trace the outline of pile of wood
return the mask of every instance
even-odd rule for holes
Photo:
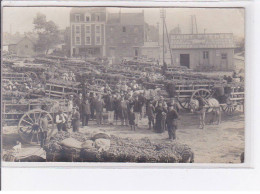
[[[48,144],[44,148],[46,152],[48,161],[54,161],[58,162],[67,161],[90,162],[116,162],[151,163],[186,163],[194,161],[194,155],[190,148],[186,145],[181,144],[177,142],[167,142],[159,143],[153,142],[147,138],[139,139],[137,140],[129,138],[122,138],[114,136],[109,136],[110,142],[110,146],[108,150],[101,150],[95,147],[87,148],[74,148],[68,147],[61,145],[61,141],[68,138],[73,138],[80,142],[84,143],[86,141],[94,140],[95,135],[91,134],[73,133],[64,132],[60,132],[53,136],[50,140]]]

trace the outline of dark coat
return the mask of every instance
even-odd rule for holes
[[[106,110],[109,111],[114,111],[115,109],[115,103],[113,98],[110,94],[109,96],[107,96],[106,100],[105,104],[106,102]]]
[[[80,126],[80,115],[78,111],[77,111],[73,113],[72,116],[72,124],[73,128],[77,128],[77,130]]]
[[[166,120],[167,125],[172,126],[177,126],[177,124],[176,120],[177,120],[179,116],[176,110],[174,109],[172,110],[171,110],[167,113]]]
[[[95,103],[95,110],[98,112],[103,112],[104,103],[103,100],[97,100]]]
[[[135,116],[134,112],[129,112],[128,118],[129,120],[129,124],[131,125],[135,125]]]
[[[82,114],[85,115],[90,115],[91,114],[90,105],[89,103],[83,103],[82,106]]]
[[[133,111],[137,113],[140,113],[142,109],[142,105],[143,105],[141,101],[138,99],[134,99],[132,103],[131,102],[131,106],[133,106]]]
[[[147,113],[148,118],[154,118],[155,109],[153,105],[151,104],[152,105],[148,105],[146,111],[146,115]]]

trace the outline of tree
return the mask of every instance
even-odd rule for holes
[[[38,35],[38,39],[36,43],[36,51],[44,51],[46,55],[47,54],[50,48],[54,46],[55,44],[59,43],[59,33],[58,26],[52,21],[47,21],[46,17],[44,14],[38,13],[33,22],[34,26],[34,30],[36,31]]]

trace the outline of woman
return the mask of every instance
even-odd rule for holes
[[[159,102],[158,105],[155,110],[156,115],[155,128],[155,132],[160,133],[164,132],[164,129],[162,123],[163,118],[167,111],[165,108],[163,108],[162,102]]]

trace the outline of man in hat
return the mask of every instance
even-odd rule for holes
[[[131,104],[132,108],[133,106],[133,111],[135,115],[135,119],[136,121],[135,123],[138,128],[138,126],[140,118],[142,105],[140,101],[139,100],[139,96],[137,95],[135,95],[133,102]]]
[[[100,125],[102,124],[103,116],[104,101],[103,100],[100,94],[99,93],[98,98],[95,103],[96,116],[97,124]]]
[[[43,147],[46,143],[47,136],[48,130],[48,124],[47,113],[44,112],[42,115],[42,117],[40,119],[40,135],[41,147]]]
[[[67,117],[63,112],[61,109],[59,109],[58,114],[56,116],[56,122],[58,131],[67,131],[66,125]]]
[[[112,92],[108,92],[107,96],[106,97],[106,109],[108,112],[108,123],[111,125],[113,125],[114,121],[115,105],[115,100],[111,93]]]
[[[169,106],[169,109],[167,113],[166,120],[166,124],[168,129],[169,139],[172,140],[176,139],[177,122],[177,120],[179,116],[177,112],[174,108],[174,104],[171,103]]]
[[[90,109],[90,104],[88,99],[86,99],[84,103],[82,105],[82,126],[88,126],[88,123],[91,112]]]
[[[150,131],[153,127],[154,129],[154,124],[155,112],[155,108],[152,103],[153,102],[149,101],[148,104],[147,108],[146,113],[148,117],[148,121],[149,129]]]
[[[78,110],[78,107],[73,107],[72,118],[72,124],[73,132],[77,132],[79,131],[80,123],[80,114]]]

